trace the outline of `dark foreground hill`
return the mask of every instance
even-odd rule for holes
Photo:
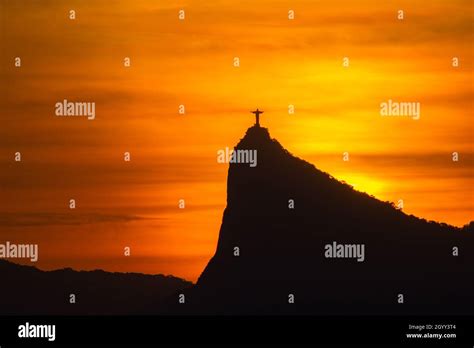
[[[337,180],[306,162],[291,155],[275,140],[271,139],[267,129],[253,126],[237,146],[236,150],[257,150],[257,166],[253,167],[242,163],[232,163],[229,168],[227,206],[224,213],[216,253],[201,275],[195,288],[187,293],[187,304],[180,307],[184,312],[265,314],[290,313],[325,314],[458,313],[474,313],[474,237],[472,232],[406,215],[388,202],[382,202]],[[342,257],[330,258],[328,246],[346,245]],[[363,245],[364,257],[353,258],[357,246],[360,252]]]
[[[175,277],[159,275],[148,275],[133,273],[112,273],[99,270],[93,271],[75,271],[71,269],[64,269],[46,272],[30,266],[24,266],[0,260],[0,315],[19,314],[27,315],[36,314],[46,315],[63,314],[73,315],[140,314],[152,312],[152,308],[160,308],[163,300],[178,291],[193,284]],[[76,294],[76,304],[70,304],[70,294]]]
[[[153,314],[464,314],[474,314],[474,233],[472,227],[461,229],[407,215],[389,203],[357,191],[304,161],[293,156],[270,136],[267,129],[253,126],[237,146],[235,150],[257,151],[256,163],[231,163],[228,172],[227,199],[216,252],[194,286],[183,280],[171,277],[108,273],[102,271],[78,272],[68,269],[50,272],[43,272],[33,268],[0,261],[0,313],[51,314]],[[244,161],[254,158],[244,151],[237,158]],[[76,293],[77,303],[73,305],[68,302],[70,293]]]

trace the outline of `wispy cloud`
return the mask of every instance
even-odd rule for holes
[[[125,223],[137,220],[157,220],[158,218],[143,217],[135,215],[115,214],[85,213],[78,213],[74,212],[69,214],[63,213],[39,212],[17,213],[19,212],[10,213],[0,212],[0,226],[5,227],[43,226],[52,225],[72,225],[93,224],[115,222]]]

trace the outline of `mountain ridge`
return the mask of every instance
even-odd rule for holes
[[[131,272],[127,273],[115,272],[108,272],[103,270],[79,271],[68,268],[49,271],[45,271],[33,266],[17,264],[9,261],[0,259],[0,275],[3,281],[0,290],[0,314],[5,315],[26,315],[34,313],[36,315],[109,315],[150,314],[154,312],[153,308],[160,308],[162,302],[177,291],[193,286],[191,282],[169,275],[151,275]],[[75,303],[70,303],[70,294],[75,294]]]
[[[439,286],[429,281],[413,281],[418,275],[409,265],[424,264],[430,277],[440,274],[454,281],[460,281],[449,273],[461,270],[466,277],[473,276],[467,265],[472,259],[473,236],[464,229],[424,220],[396,209],[391,202],[384,202],[366,193],[357,191],[307,162],[294,156],[276,140],[271,138],[267,129],[256,126],[250,128],[234,149],[257,150],[259,160],[256,169],[237,163],[230,163],[227,184],[227,206],[224,212],[216,251],[189,296],[195,299],[192,310],[220,314],[297,313],[322,314],[340,313],[345,314],[363,313],[365,309],[372,313],[426,313],[431,310],[464,312],[462,302],[457,303],[449,288],[441,286],[440,294],[453,297],[453,301],[445,306],[432,307],[435,301],[432,295],[423,296],[415,295],[417,305],[396,306],[395,294],[391,296],[380,292],[396,291],[397,285],[409,292],[428,291],[427,286]],[[365,261],[356,265],[345,259],[332,260],[325,257],[325,248],[332,243],[364,246],[367,253]],[[367,306],[363,303],[367,298],[365,293],[385,306]],[[468,297],[467,289],[474,290],[465,279],[461,279],[466,288],[457,295]],[[291,295],[298,299],[289,307],[286,297]],[[353,293],[345,293],[346,283],[353,284]],[[457,256],[452,255],[455,246],[463,251]],[[383,275],[384,268],[393,272],[391,276]],[[332,285],[321,285],[322,280]]]
[[[474,275],[472,268],[474,261],[473,223],[462,228],[425,220],[396,209],[392,203],[384,202],[337,179],[308,162],[291,154],[263,126],[250,127],[236,146],[235,150],[254,150],[258,155],[258,163],[254,168],[246,163],[230,163],[227,178],[227,205],[224,211],[215,253],[201,274],[196,284],[171,276],[130,273],[111,273],[100,270],[78,272],[69,268],[53,271],[41,271],[30,266],[20,266],[0,259],[0,276],[10,281],[0,288],[0,307],[5,314],[220,314],[232,315],[299,314],[321,315],[344,314],[470,314],[474,308],[474,286],[470,281]],[[76,292],[77,304],[68,304],[68,294]],[[29,284],[39,285],[38,293],[27,292]],[[454,248],[460,249],[454,256]]]

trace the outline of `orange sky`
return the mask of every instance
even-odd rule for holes
[[[474,159],[472,109],[473,79],[473,4],[469,1],[208,1],[82,1],[0,1],[1,108],[0,147],[0,241],[40,243],[40,257],[36,265],[45,269],[64,267],[173,274],[195,281],[215,249],[226,196],[226,165],[216,163],[216,150],[234,146],[254,120],[249,111],[257,107],[265,110],[261,123],[290,151],[336,177],[384,200],[397,201],[402,198],[407,213],[460,226],[474,219]],[[96,119],[55,117],[54,104],[63,100],[96,102]],[[421,119],[380,117],[380,103],[388,100],[421,102]],[[124,245],[133,248],[131,257],[123,257]],[[68,209],[69,198],[76,198],[77,209]],[[132,162],[123,162],[123,152],[130,151]],[[22,163],[14,162],[14,152],[21,151]],[[186,209],[178,209],[178,199],[186,199]],[[186,115],[177,114],[180,103],[186,106]],[[450,160],[453,151],[459,152],[459,163]],[[185,9],[185,21],[179,21],[178,10]],[[14,67],[14,57],[21,57],[22,67]],[[131,57],[131,67],[123,67],[124,57]],[[459,57],[460,67],[452,67],[452,57]],[[396,19],[400,8],[405,11],[405,20]],[[345,150],[350,153],[350,162],[341,161]],[[68,19],[70,9],[76,10],[76,20]],[[233,57],[240,57],[240,67],[233,67]],[[342,67],[343,57],[349,57],[350,67]],[[288,114],[288,104],[295,105],[295,115]],[[295,10],[295,20],[288,20],[289,9]]]

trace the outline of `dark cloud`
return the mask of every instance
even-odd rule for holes
[[[12,213],[4,213],[0,213],[0,226],[5,227],[43,226],[52,225],[73,225],[92,224],[114,222],[119,222],[123,223],[138,220],[153,219],[137,216],[138,215],[115,214],[85,213],[58,213],[44,212]],[[153,218],[154,220],[158,218]]]

